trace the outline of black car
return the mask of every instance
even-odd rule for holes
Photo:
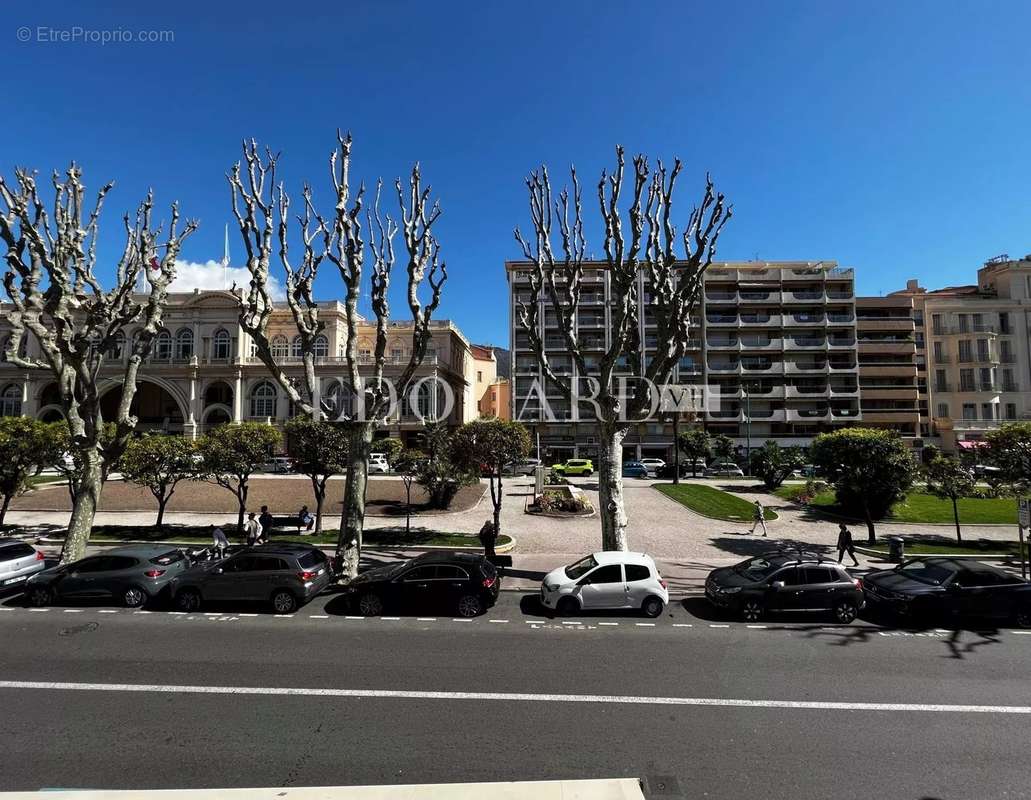
[[[277,614],[290,614],[319,594],[332,580],[332,571],[323,551],[311,546],[285,543],[247,547],[226,559],[198,564],[181,575],[173,585],[174,604],[180,611],[196,612],[206,603],[270,603]]]
[[[439,609],[457,612],[461,617],[473,617],[482,613],[496,602],[500,588],[500,579],[493,564],[481,555],[455,552],[430,552],[400,563],[371,569],[361,574],[349,585],[348,590],[363,615],[373,616],[381,614],[387,608],[403,608],[423,610]]]
[[[715,606],[738,613],[747,621],[757,621],[770,612],[831,611],[838,622],[851,623],[864,604],[862,581],[849,575],[842,565],[813,553],[793,551],[775,551],[745,560],[733,566],[713,570],[706,579],[705,596]]]
[[[142,606],[152,599],[167,594],[171,583],[190,566],[190,562],[182,550],[160,545],[133,545],[109,550],[66,564],[46,569],[29,577],[25,584],[25,595],[30,605],[41,606],[65,600],[101,599],[112,598],[129,608]]]
[[[869,573],[864,580],[864,592],[871,609],[879,608],[916,619],[927,619],[935,617],[1010,620],[1025,628],[1031,627],[1031,585],[999,568],[972,560],[933,557],[907,561],[890,570]]]

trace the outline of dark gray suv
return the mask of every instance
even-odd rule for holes
[[[199,564],[182,574],[172,588],[176,608],[181,611],[196,612],[206,603],[222,604],[245,602],[270,604],[277,614],[290,614],[320,593],[333,579],[329,563],[323,551],[310,546],[297,544],[270,544],[247,548],[223,560]]]

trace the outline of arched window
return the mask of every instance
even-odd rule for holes
[[[9,384],[0,395],[0,416],[20,416],[22,412],[22,388],[14,384]]]
[[[327,414],[328,418],[333,421],[348,417],[353,413],[354,397],[352,390],[344,382],[337,381],[330,386],[328,390],[327,403],[328,407]]]
[[[228,360],[230,357],[230,336],[228,331],[224,329],[219,329],[214,333],[213,340],[213,350],[212,357],[217,360]]]
[[[295,358],[302,358],[302,340],[300,335],[296,335],[291,342],[291,351],[290,355]]]
[[[194,338],[193,331],[188,328],[182,328],[177,332],[175,342],[175,356],[177,359],[188,360],[193,356],[194,346]]]
[[[314,342],[314,355],[317,357],[324,357],[328,356],[329,348],[329,343],[327,337],[324,335],[318,335]]]
[[[158,360],[170,360],[172,356],[172,338],[170,333],[166,330],[161,330],[155,338],[153,351],[154,357]]]
[[[277,359],[286,358],[289,352],[289,347],[287,338],[282,335],[275,335],[270,342],[270,347],[273,358]]]
[[[275,388],[269,381],[262,381],[253,388],[251,393],[250,410],[250,416],[255,418],[272,417],[276,417],[276,405],[277,393]]]

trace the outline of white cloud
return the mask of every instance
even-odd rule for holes
[[[177,260],[177,275],[170,287],[170,291],[188,293],[196,289],[206,290],[217,289],[231,289],[235,281],[237,286],[244,289],[249,286],[250,278],[248,269],[240,267],[230,267],[224,271],[222,264],[213,260],[202,263]],[[274,301],[286,300],[285,290],[276,277],[270,275],[268,289]]]

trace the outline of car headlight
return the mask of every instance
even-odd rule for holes
[[[722,591],[726,594],[730,594],[739,593],[743,587],[737,586],[735,587],[724,588]]]
[[[560,587],[559,583],[550,585],[545,583],[545,588],[549,593],[557,591]]]

